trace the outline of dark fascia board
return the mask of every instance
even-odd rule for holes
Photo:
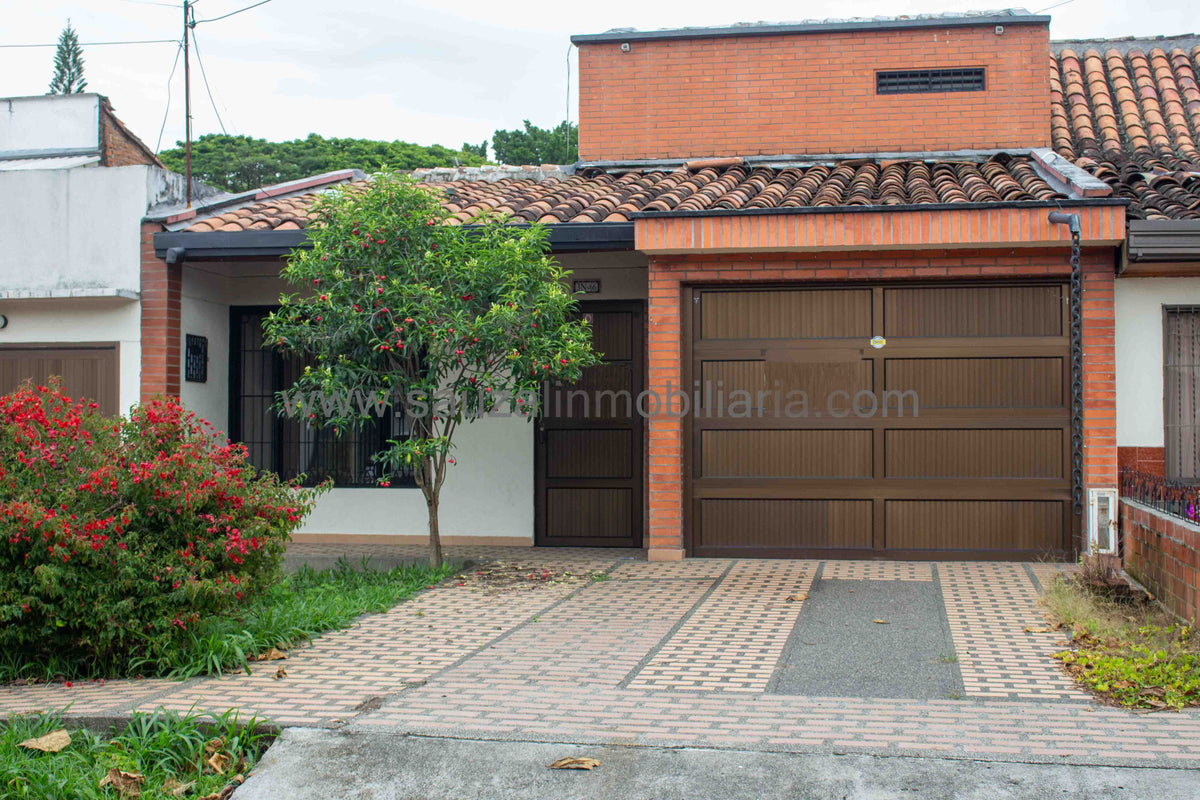
[[[1128,225],[1128,238],[1127,249],[1130,260],[1139,262],[1152,261],[1177,261],[1200,260],[1200,220],[1129,220]]]
[[[1049,24],[1051,17],[1047,15],[1015,15],[995,14],[974,16],[869,20],[783,24],[773,24],[684,28],[648,31],[626,30],[614,30],[602,33],[574,35],[569,38],[573,44],[610,43],[674,39],[715,38],[825,33],[859,31],[959,27],[1029,24]]]
[[[839,206],[738,209],[715,209],[692,211],[643,211],[630,214],[631,218],[675,218],[737,216],[770,216],[774,215],[892,212],[983,210],[1026,208],[1042,208],[1049,209],[1099,206],[1127,206],[1130,202],[1123,198],[1106,197],[1102,198],[1081,198],[1044,201],[1020,201],[993,203],[943,203]]]
[[[308,245],[307,233],[302,230],[274,231],[161,232],[154,234],[155,255],[165,259],[168,249],[183,248],[183,256],[187,260],[268,257],[279,257]],[[553,252],[571,252],[605,250],[633,250],[633,223],[564,223],[546,226],[550,233],[550,244]]]

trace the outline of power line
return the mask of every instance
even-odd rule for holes
[[[193,28],[191,33],[192,37],[192,44],[195,49],[197,58],[206,92],[223,134],[228,135],[218,110],[207,80],[206,74],[195,33]]]
[[[227,18],[270,2],[270,0],[259,0],[261,1],[251,5],[223,15],[216,17],[194,21],[193,26],[199,24],[216,21]]]
[[[156,0],[124,0],[124,2],[140,5],[151,6],[155,6],[175,9],[179,8],[179,4],[175,3],[160,2],[156,2]]]
[[[167,101],[162,123],[156,144],[155,152],[156,156],[160,151],[161,147],[161,142],[167,119],[169,114],[171,98],[171,82],[175,73],[183,47],[182,41],[179,41],[174,62],[169,75],[167,86]]]
[[[179,40],[169,39],[162,39],[158,40],[140,40],[118,41],[90,42],[80,43],[81,47],[116,45],[132,45],[166,43],[175,43]],[[58,42],[46,44],[0,44],[0,48],[27,48],[58,47]]]

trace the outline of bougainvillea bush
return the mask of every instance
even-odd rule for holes
[[[54,386],[26,386],[0,399],[0,652],[23,661],[62,664],[75,674],[153,674],[170,662],[170,654],[199,620],[232,612],[276,581],[285,542],[311,508],[315,492],[301,490],[249,465],[245,448],[216,436],[210,426],[170,399],[153,400],[134,408],[128,417],[104,418],[95,405],[75,402]]]

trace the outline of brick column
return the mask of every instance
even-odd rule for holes
[[[682,423],[679,415],[657,414],[648,420],[648,449],[649,541],[648,558],[653,561],[682,559],[684,554],[682,520]],[[681,350],[680,283],[663,262],[652,257],[649,263],[648,342],[648,388],[657,398],[667,398],[672,387],[681,386]],[[671,397],[672,410],[678,411],[679,397]]]
[[[143,223],[141,230],[141,359],[140,398],[144,401],[156,395],[178,396],[180,391],[181,349],[181,295],[182,275],[181,264],[168,265],[154,254],[153,234],[163,230],[161,226],[153,223]]]
[[[1118,464],[1116,441],[1115,326],[1114,286],[1115,274],[1112,256],[1106,253],[1088,256],[1085,252],[1082,264],[1083,273],[1082,300],[1083,325],[1082,336],[1083,362],[1084,452],[1084,488],[1113,488],[1117,486]]]

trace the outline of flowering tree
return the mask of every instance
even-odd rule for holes
[[[319,201],[308,249],[293,252],[282,274],[299,293],[281,298],[282,307],[265,321],[266,340],[278,348],[310,358],[314,363],[282,397],[280,407],[290,414],[301,410],[311,422],[345,430],[382,413],[404,413],[408,435],[390,442],[377,459],[386,472],[382,480],[410,468],[427,504],[431,564],[442,564],[438,519],[440,493],[450,465],[454,436],[463,424],[495,412],[534,415],[539,386],[546,380],[577,381],[583,368],[596,364],[589,325],[577,316],[577,303],[562,281],[565,274],[548,255],[544,227],[515,227],[496,219],[466,228],[451,224],[437,197],[406,178],[384,172],[365,187],[337,191]]]

